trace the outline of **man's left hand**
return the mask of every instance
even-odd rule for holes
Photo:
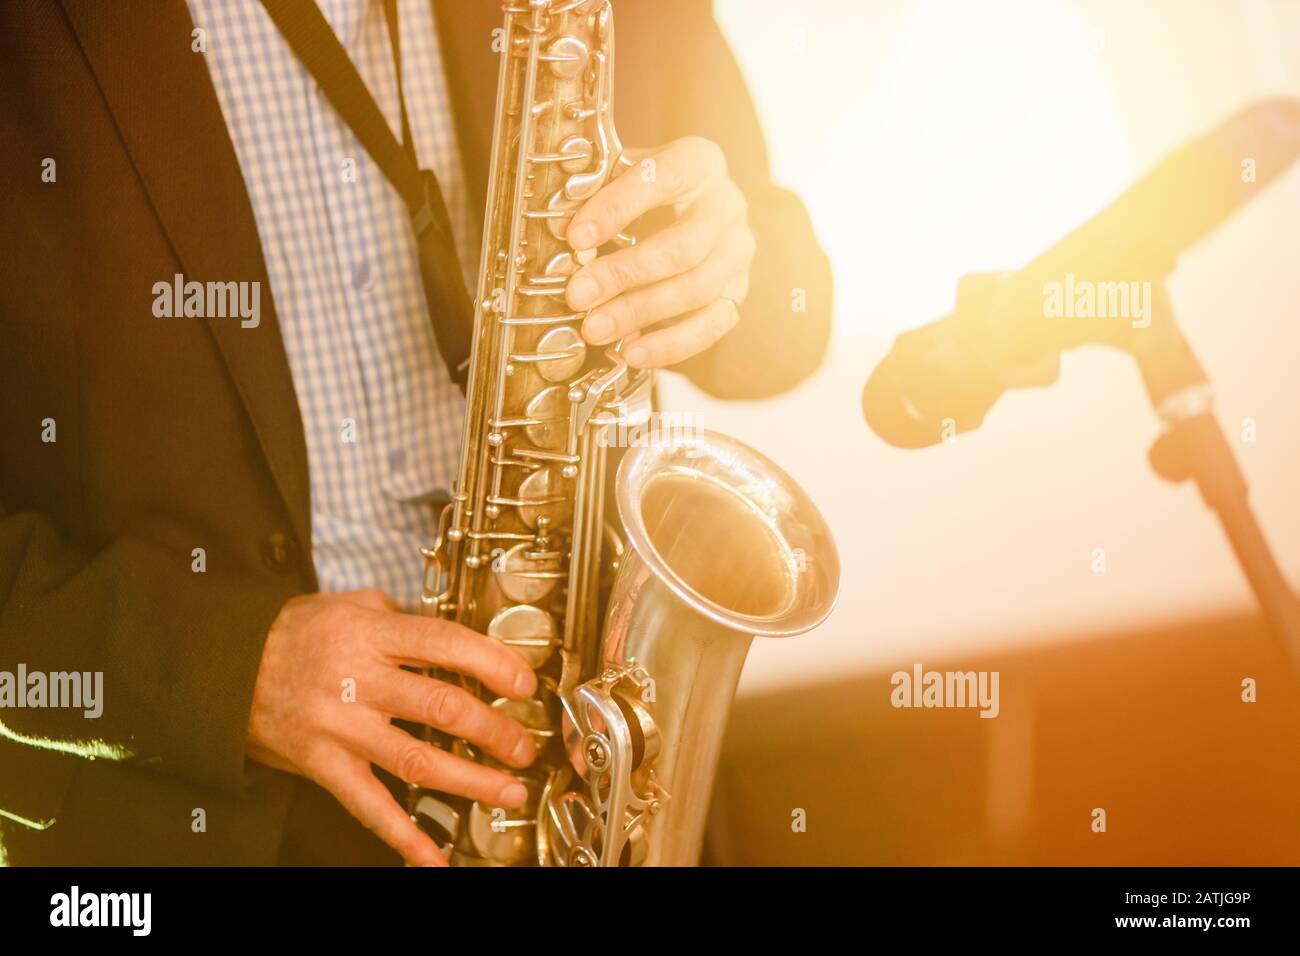
[[[747,224],[747,206],[742,193],[729,176],[724,156],[715,142],[689,136],[639,156],[635,163],[603,187],[582,206],[568,227],[567,238],[576,252],[593,249],[613,239],[635,220],[656,207],[671,206],[677,218],[673,224],[633,246],[599,257],[577,271],[568,283],[567,302],[574,310],[591,309],[580,331],[589,344],[605,344],[660,324],[626,344],[622,354],[633,367],[659,367],[677,364],[714,344],[740,320],[738,306],[747,293],[755,240]]]

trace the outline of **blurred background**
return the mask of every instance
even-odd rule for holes
[[[712,402],[678,377],[664,383],[664,407],[700,410],[705,426],[738,436],[780,462],[817,500],[837,535],[844,575],[840,603],[828,623],[809,637],[755,644],[743,676],[716,793],[709,860],[742,863],[1300,863],[1300,688],[1264,627],[1220,528],[1192,486],[1162,483],[1145,458],[1159,427],[1129,357],[1095,348],[1067,353],[1054,388],[1008,393],[976,431],[923,451],[894,450],[868,431],[858,406],[862,383],[899,332],[949,313],[961,274],[1019,267],[1094,214],[1168,152],[1260,97],[1300,94],[1300,3],[1287,0],[802,0],[795,8],[765,0],[715,0],[716,13],[745,72],[766,129],[776,180],[803,196],[835,268],[836,337],[821,373],[795,393],[758,404]],[[1291,581],[1300,581],[1300,262],[1300,165],[1182,259],[1170,290],[1180,324],[1217,388],[1217,411],[1251,484],[1253,505]],[[918,663],[935,670],[1001,670],[1001,715],[982,721],[973,710],[892,709],[889,675]],[[1257,679],[1259,701],[1241,702],[1243,678]],[[1095,807],[1107,808],[1107,833],[1090,830]],[[794,810],[806,811],[807,832],[791,831]],[[1254,421],[1255,441],[1239,441],[1246,418]],[[1105,549],[1105,573],[1092,570],[1096,548]]]

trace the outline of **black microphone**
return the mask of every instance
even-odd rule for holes
[[[1048,385],[1058,378],[1060,351],[1080,344],[1108,344],[1132,350],[1152,321],[1152,303],[1163,294],[1163,279],[1173,272],[1179,255],[1229,218],[1243,204],[1282,173],[1300,154],[1300,99],[1270,99],[1243,109],[1207,134],[1182,146],[1149,171],[1106,209],[1016,273],[965,276],[959,283],[956,307],[951,315],[900,335],[867,381],[861,400],[868,425],[886,442],[904,448],[924,447],[977,426],[1007,388]]]

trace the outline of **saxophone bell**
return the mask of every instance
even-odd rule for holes
[[[609,602],[603,630],[600,676],[577,689],[577,730],[582,742],[572,760],[587,782],[588,799],[573,795],[552,819],[551,844],[566,855],[561,861],[607,865],[692,865],[699,857],[708,803],[730,704],[753,636],[790,637],[817,627],[832,610],[837,594],[840,563],[830,531],[816,506],[787,474],[755,450],[719,434],[703,430],[687,436],[669,435],[632,449],[618,467],[617,503],[628,545]]]

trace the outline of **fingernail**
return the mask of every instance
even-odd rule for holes
[[[623,353],[626,360],[630,365],[639,366],[646,361],[648,357],[645,349],[639,346],[631,346]]]
[[[530,737],[524,737],[519,742],[513,752],[512,758],[515,763],[522,765],[526,765],[532,762],[535,756],[535,747]]]
[[[585,275],[579,275],[568,283],[567,297],[571,306],[578,309],[584,308],[595,299],[597,292],[597,286],[594,280]]]
[[[514,808],[522,806],[525,802],[527,798],[527,792],[523,785],[518,783],[513,783],[502,789],[500,800],[503,806]]]
[[[602,313],[592,313],[584,322],[582,328],[583,337],[593,344],[601,344],[613,337],[614,323],[612,319]]]
[[[535,677],[531,671],[523,671],[518,674],[514,683],[514,694],[518,699],[530,695],[535,688]]]
[[[590,223],[581,223],[571,229],[569,235],[570,244],[575,250],[579,251],[589,248],[595,244],[597,236],[597,229],[595,225]]]

